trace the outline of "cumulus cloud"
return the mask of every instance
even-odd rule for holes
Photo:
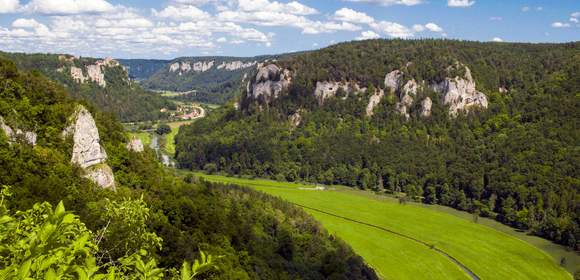
[[[358,12],[354,10],[347,8],[340,8],[342,9],[336,11],[333,18],[339,21],[343,21],[364,24],[369,24],[375,22],[374,18],[373,18],[362,12]]]
[[[158,10],[152,9],[152,14],[157,17],[180,21],[187,20],[199,20],[211,18],[210,14],[194,6],[187,5],[189,6],[178,6],[180,7],[172,6],[168,6],[162,10],[158,12]]]
[[[417,5],[423,3],[423,1],[421,0],[345,0],[343,1],[352,2],[358,2],[376,4],[384,6],[399,5],[412,6]]]
[[[394,22],[384,21],[379,21],[381,22],[376,22],[369,25],[376,31],[383,33],[391,37],[400,38],[408,38],[414,36],[413,31],[403,25]]]
[[[567,28],[571,26],[569,23],[557,22],[555,22],[551,24],[552,27],[557,28]]]
[[[19,0],[0,0],[0,14],[3,13],[12,13],[16,12],[19,8],[20,7]]]
[[[264,11],[272,12],[287,13],[297,15],[309,15],[316,14],[319,12],[315,9],[307,6],[295,1],[290,2],[286,4],[275,1],[271,2],[268,0],[238,0],[238,6],[240,10],[245,12]]]
[[[373,31],[369,30],[367,31],[363,31],[359,36],[354,39],[359,40],[363,40],[376,39],[381,38],[379,37],[381,36]]]
[[[490,17],[489,20],[492,21],[501,21],[504,19],[501,17],[493,16],[495,17]]]
[[[424,25],[418,24],[413,25],[413,30],[416,32],[422,32],[426,30],[437,33],[442,33],[444,32],[443,28],[442,28],[436,24],[431,22]]]
[[[99,13],[110,12],[115,9],[113,5],[104,0],[32,0],[22,8],[29,13],[38,13],[52,15],[83,14],[84,13]]]
[[[469,7],[476,3],[474,2],[476,1],[466,0],[448,0],[448,4],[446,4],[450,7],[461,7],[459,8]]]
[[[493,40],[491,41],[496,42],[503,42],[503,39],[499,37],[495,37],[491,39]]]

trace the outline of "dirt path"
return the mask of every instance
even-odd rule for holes
[[[307,209],[342,219],[355,223],[375,228],[404,238],[423,245],[435,251],[449,259],[452,262],[461,268],[465,272],[474,280],[481,280],[475,273],[462,263],[458,260],[446,252],[438,248],[433,245],[423,241],[407,235],[397,232],[391,230],[384,227],[360,221],[356,220],[346,217],[338,215],[318,209],[290,202],[291,204]]]

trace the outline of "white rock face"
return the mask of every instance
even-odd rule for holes
[[[229,62],[222,62],[219,66],[218,64],[217,69],[224,69],[230,71],[234,71],[236,70],[248,68],[253,66],[257,64],[257,62],[256,61],[244,63],[241,61],[233,61]]]
[[[102,73],[101,65],[97,64],[93,65],[89,65],[86,67],[87,71],[88,78],[92,81],[96,83],[103,88],[106,87],[106,83],[104,75],[103,71]]]
[[[280,69],[276,64],[270,64],[261,68],[260,68],[253,83],[248,83],[247,88],[248,98],[259,101],[269,103],[280,96],[283,91],[288,88],[291,83],[292,79],[290,71],[286,69]]]
[[[71,161],[75,164],[77,164],[84,168],[86,168],[106,161],[107,157],[105,150],[101,147],[99,133],[97,127],[91,114],[84,107],[79,105],[77,110],[73,116],[73,123],[63,131],[63,136],[67,137],[72,134],[73,138],[73,153]]]
[[[200,72],[205,72],[209,70],[213,67],[214,63],[214,61],[205,62],[205,61],[203,62],[199,62],[193,63],[192,67],[193,71]]]
[[[88,178],[103,188],[114,187],[114,178],[110,167],[105,164],[107,157],[105,150],[100,144],[100,139],[98,129],[92,116],[88,110],[80,104],[71,118],[72,122],[70,126],[65,129],[62,134],[65,138],[72,135],[73,141],[73,149],[71,161],[73,164],[77,164],[87,171],[86,178]]]
[[[292,126],[295,127],[299,126],[301,124],[302,120],[301,110],[298,110],[298,111],[291,115],[290,114],[289,120]]]
[[[380,89],[377,89],[374,94],[369,98],[369,102],[366,109],[366,115],[370,117],[371,116],[372,116],[374,112],[374,108],[379,104],[384,95],[384,90]]]
[[[188,62],[182,62],[181,65],[180,70],[184,72],[188,72],[191,71],[192,67],[191,66]]]
[[[87,178],[94,182],[103,188],[110,188],[114,189],[115,187],[114,175],[111,169],[108,165],[104,164],[99,164],[101,165],[93,166],[86,170],[85,178]]]
[[[319,105],[323,105],[325,100],[330,98],[335,97],[339,89],[341,89],[347,94],[355,92],[366,92],[366,88],[361,88],[358,84],[354,83],[345,82],[323,81],[317,81],[316,86],[314,94],[319,104]]]
[[[27,143],[31,145],[35,146],[37,141],[37,134],[33,132],[29,131],[23,131],[20,129],[13,129],[5,123],[5,122],[2,116],[0,116],[0,129],[2,129],[6,135],[8,139],[9,143],[13,143],[19,141],[17,140],[22,139]]]
[[[414,79],[408,81],[403,87],[400,93],[399,100],[396,105],[398,111],[408,119],[410,118],[409,110],[413,102],[419,88],[419,86]]]
[[[427,117],[431,116],[432,108],[432,102],[431,98],[427,97],[421,102],[422,111],[421,109],[421,116],[426,117]]]
[[[71,77],[78,83],[83,83],[87,81],[87,79],[84,75],[82,69],[74,66],[71,66],[70,73],[71,71]]]
[[[461,111],[469,112],[474,107],[488,108],[488,101],[486,95],[476,90],[476,86],[471,74],[470,69],[465,65],[465,73],[464,77],[447,78],[440,83],[432,86],[433,90],[439,93],[443,94],[442,100],[445,105],[449,105],[449,114],[454,117]]]
[[[127,149],[136,152],[143,152],[144,150],[144,146],[140,138],[132,138],[127,145]]]
[[[180,64],[177,62],[176,62],[170,65],[170,72],[174,72],[180,69]]]
[[[399,70],[394,70],[386,75],[385,78],[384,82],[385,86],[386,89],[390,89],[391,91],[395,91],[399,89],[403,73]]]

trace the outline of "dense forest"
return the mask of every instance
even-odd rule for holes
[[[491,218],[580,250],[580,129],[580,43],[534,44],[485,43],[443,40],[370,40],[335,45],[321,50],[279,60],[276,64],[295,73],[290,86],[282,96],[268,104],[248,103],[240,109],[230,107],[182,129],[176,138],[177,160],[182,168],[215,170],[238,175],[268,177],[279,180],[316,182],[343,185],[389,193],[431,204],[442,204]],[[402,116],[395,107],[399,97],[387,91],[371,118],[364,113],[371,94],[360,92],[328,100],[321,107],[313,95],[317,80],[354,81],[370,88],[384,88],[385,75],[395,69],[405,69],[405,78],[438,82],[449,76],[449,66],[457,63],[465,64],[470,68],[478,89],[487,95],[490,107],[451,118],[439,95],[428,89],[419,92],[418,96],[430,96],[434,102],[431,117],[421,116],[417,98],[411,107],[409,120]],[[288,118],[298,112],[302,121],[295,127]]]
[[[117,186],[116,191],[101,189],[83,177],[83,169],[71,163],[72,142],[60,136],[77,103],[62,86],[42,76],[38,71],[24,72],[17,70],[15,63],[0,58],[0,114],[7,125],[24,130],[33,130],[38,136],[35,146],[10,139],[4,133],[0,135],[0,278],[13,279],[151,279],[192,279],[196,277],[216,279],[378,279],[373,270],[343,242],[330,235],[315,221],[302,210],[278,199],[244,188],[212,184],[162,168],[153,151],[135,152],[126,149],[127,137],[121,126],[110,113],[102,112],[85,102],[96,121],[103,145],[108,155],[107,163],[113,169]]]
[[[113,67],[102,67],[104,74],[104,79],[107,83],[105,87],[101,87],[94,82],[78,83],[70,76],[70,67],[74,66],[83,69],[88,65],[94,64],[97,60],[93,58],[80,58],[73,61],[63,61],[58,55],[46,54],[34,54],[6,53],[0,52],[0,56],[15,62],[19,68],[31,71],[38,71],[47,77],[62,84],[74,98],[86,101],[95,106],[100,110],[114,114],[117,118],[124,122],[133,121],[156,120],[166,117],[159,110],[164,107],[174,107],[173,103],[163,98],[156,93],[150,92],[143,89],[137,84],[129,80],[126,72],[121,66]]]

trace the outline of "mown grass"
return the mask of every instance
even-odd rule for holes
[[[571,279],[572,275],[558,265],[556,260],[545,252],[527,242],[498,230],[448,213],[412,204],[401,205],[392,199],[382,199],[373,197],[366,192],[358,191],[338,186],[330,190],[320,191],[300,189],[314,187],[310,185],[256,179],[245,179],[196,173],[196,175],[210,181],[243,185],[280,197],[288,201],[332,213],[340,216],[385,228],[418,239],[446,252],[461,262],[482,279]],[[389,279],[469,279],[468,275],[449,259],[426,246],[377,229],[311,210],[305,209],[323,224],[325,228],[350,244],[353,249],[383,277]]]

